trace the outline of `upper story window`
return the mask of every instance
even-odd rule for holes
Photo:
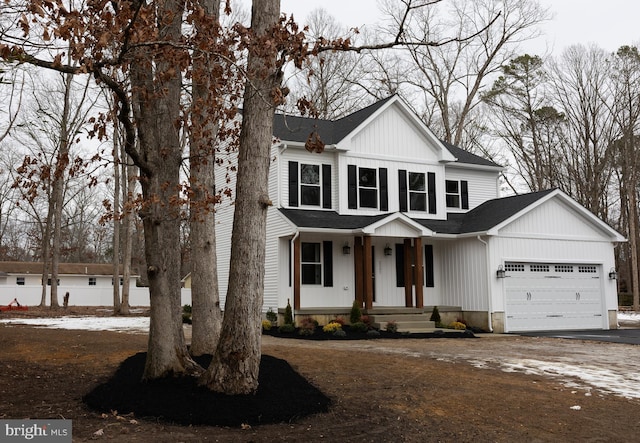
[[[436,191],[435,173],[429,172],[430,173],[408,172],[405,170],[399,170],[398,180],[399,186],[400,212],[414,211],[427,212],[431,214],[436,214]]]
[[[331,209],[331,165],[308,164],[289,161],[289,206],[295,207],[302,206],[312,206],[321,207],[327,209]]]
[[[16,277],[16,285],[25,285],[25,277]]]
[[[88,282],[89,286],[96,286],[97,282],[97,281],[96,277],[89,277]]]
[[[378,209],[382,211],[388,211],[387,168],[370,168],[358,167],[355,165],[348,165],[348,209],[354,209],[363,208]]]
[[[466,181],[446,180],[445,184],[446,202],[447,208],[469,209],[468,194],[468,182]]]
[[[378,191],[377,170],[370,168],[359,168],[358,173],[358,184],[359,206],[367,208],[378,208]]]

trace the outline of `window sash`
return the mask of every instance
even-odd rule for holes
[[[459,181],[446,180],[445,186],[446,200],[446,206],[449,208],[460,208],[461,204],[461,200],[460,185]]]
[[[301,284],[319,285],[322,284],[322,278],[321,247],[321,243],[305,243],[301,243]]]

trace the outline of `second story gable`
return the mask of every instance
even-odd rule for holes
[[[277,115],[274,124],[274,134],[280,141],[274,146],[270,193],[279,208],[330,210],[346,215],[374,215],[383,213],[402,212],[417,218],[446,219],[448,212],[465,212],[498,195],[498,175],[501,168],[497,165],[439,140],[409,109],[396,95],[335,121]],[[325,144],[325,151],[321,154],[308,152],[304,147],[307,138],[315,132]]]

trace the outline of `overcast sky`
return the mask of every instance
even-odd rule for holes
[[[542,28],[543,35],[535,42],[527,44],[525,50],[541,55],[548,53],[558,54],[567,46],[577,43],[589,44],[594,43],[608,51],[614,51],[624,44],[632,44],[640,42],[640,0],[541,0],[542,4],[551,8],[554,18]],[[303,22],[309,12],[321,6],[342,23],[351,27],[358,27],[378,21],[381,16],[377,0],[281,0],[282,12],[293,13],[297,22]]]

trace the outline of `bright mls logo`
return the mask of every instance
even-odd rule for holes
[[[71,443],[72,441],[72,420],[0,420],[0,442],[16,442],[21,441]]]

